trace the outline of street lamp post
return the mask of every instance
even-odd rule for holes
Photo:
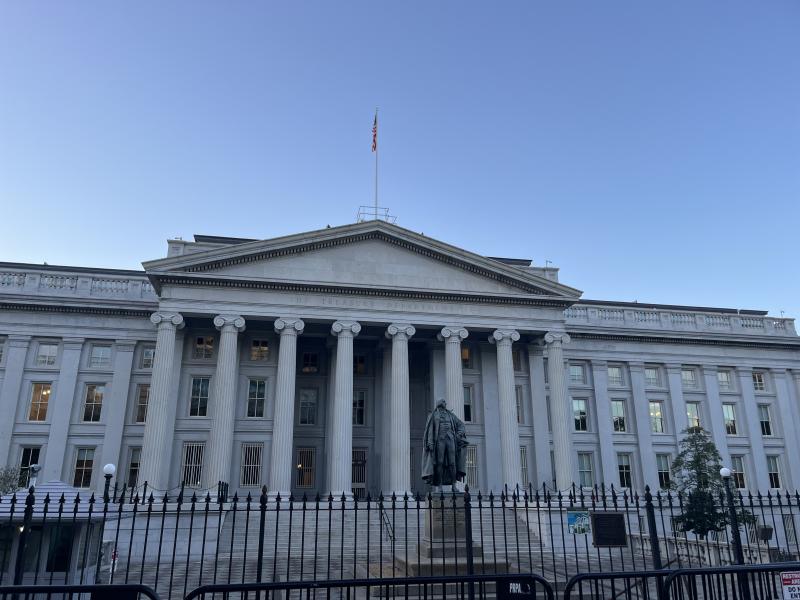
[[[103,471],[105,479],[105,482],[103,498],[105,503],[108,504],[110,500],[109,492],[110,488],[110,483],[112,478],[115,474],[116,470],[116,466],[110,463],[103,466]],[[124,490],[123,493],[124,496]]]

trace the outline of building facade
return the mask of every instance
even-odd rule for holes
[[[711,433],[738,486],[762,490],[800,487],[800,342],[791,319],[768,317],[764,312],[582,300],[580,291],[558,282],[558,269],[533,267],[531,261],[483,257],[382,221],[370,221],[268,240],[195,236],[194,241],[169,240],[167,258],[145,262],[143,272],[0,263],[0,464],[21,467],[21,484],[26,484],[30,464],[42,465],[41,477],[95,490],[103,488],[102,465],[116,464],[118,481],[158,491],[187,486],[215,491],[220,480],[243,494],[267,486],[271,494],[426,492],[419,476],[422,430],[436,399],[442,396],[467,425],[467,483],[482,490],[528,485],[562,488],[603,484],[636,489],[664,486],[683,430],[699,424]]]

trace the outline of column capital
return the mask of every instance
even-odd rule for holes
[[[748,366],[738,366],[734,368],[740,377],[751,377],[753,372],[753,368]]]
[[[275,331],[281,335],[299,335],[304,331],[305,324],[301,319],[292,317],[281,317],[275,321],[274,326]]]
[[[115,347],[116,351],[121,352],[134,352],[137,341],[133,340],[115,340]]]
[[[666,363],[665,368],[668,373],[675,374],[680,374],[683,368],[683,363]]]
[[[468,337],[468,331],[466,328],[459,326],[444,326],[437,335],[437,339],[440,341],[451,341],[449,342],[459,343]]]
[[[9,348],[27,348],[33,336],[28,335],[16,334],[11,334],[7,336],[6,341]]]
[[[547,345],[556,344],[565,344],[570,343],[571,337],[565,332],[554,331],[550,332],[547,332],[544,337],[544,341]]]
[[[66,337],[62,339],[62,344],[65,350],[82,350],[83,345],[85,341],[85,338],[77,337]]]
[[[800,369],[792,369],[792,374],[794,378],[796,381],[800,382]]]
[[[353,337],[357,336],[361,330],[361,326],[358,322],[352,321],[336,321],[332,324],[331,331],[332,335],[336,336],[345,335],[345,336],[349,335]]]
[[[409,324],[397,323],[393,323],[388,326],[385,334],[387,338],[393,338],[399,335],[404,336],[408,338],[412,337],[416,332],[415,326]]]
[[[630,371],[635,371],[639,372],[643,371],[644,367],[644,362],[640,361],[628,361],[628,367]]]
[[[497,329],[488,337],[488,341],[493,344],[512,344],[520,339],[520,334],[515,330],[509,330]]]
[[[149,317],[152,323],[158,326],[171,327],[178,330],[184,326],[184,320],[181,314],[177,313],[163,312],[155,312]]]
[[[787,369],[783,368],[771,368],[770,370],[771,374],[775,376],[784,377],[787,373]]]
[[[604,359],[592,359],[590,362],[593,368],[607,368],[608,364],[608,361]]]
[[[719,370],[718,366],[714,365],[702,365],[701,368],[704,374],[712,375],[716,375]]]
[[[245,330],[245,320],[241,315],[227,314],[220,314],[213,318],[213,323],[216,328],[221,331],[227,328],[233,328],[237,333]]]

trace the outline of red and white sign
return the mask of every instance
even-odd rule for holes
[[[783,600],[800,600],[800,571],[781,572],[781,578],[783,593]]]

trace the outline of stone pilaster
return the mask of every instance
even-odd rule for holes
[[[688,418],[685,399],[684,400],[682,377],[681,373],[682,369],[682,364],[667,364],[666,367],[668,386],[673,417],[675,439],[678,445],[685,436],[684,431],[688,426]]]
[[[409,379],[408,340],[417,332],[412,325],[404,324],[392,324],[387,328],[386,337],[392,340],[391,371],[391,388],[389,418],[390,426],[390,436],[391,470],[389,493],[393,492],[400,495],[410,492],[411,487],[410,476],[410,404]]]
[[[126,409],[130,387],[131,373],[136,342],[131,340],[118,340],[115,344],[115,353],[113,367],[113,376],[109,392],[102,408],[102,419],[105,423],[105,432],[100,460],[101,467],[107,464],[114,464],[117,468],[117,480],[122,484],[127,474],[123,471],[119,461],[124,426],[127,413]],[[102,490],[105,482],[100,476],[96,481],[96,488]]]
[[[566,381],[566,375],[564,365],[563,344],[570,342],[570,336],[563,332],[549,332],[544,337],[548,352],[548,378],[550,393],[551,418],[556,478],[556,487],[560,490],[567,490],[573,483],[572,430],[574,423]]]
[[[512,356],[512,344],[520,339],[519,332],[512,330],[503,330],[497,329],[489,337],[489,342],[496,345],[500,434],[503,485],[508,487],[509,491],[516,489],[521,479],[520,452],[519,433],[518,429],[513,361]]]
[[[736,371],[738,376],[750,442],[752,460],[754,467],[755,478],[750,478],[749,486],[755,481],[756,489],[763,493],[770,489],[765,452],[758,411],[758,403],[754,389],[752,375],[752,368],[738,367]]]
[[[702,366],[702,373],[704,377],[705,388],[710,418],[710,427],[704,427],[710,431],[714,442],[721,456],[722,464],[728,466],[730,465],[730,455],[727,440],[722,403],[719,387],[718,374],[717,366],[707,365]],[[741,410],[738,406],[736,412],[737,421],[736,425],[740,432],[744,429],[740,415]]]
[[[300,318],[280,318],[275,321],[274,328],[280,337],[272,435],[271,465],[269,481],[269,490],[271,494],[279,494],[286,498],[291,492],[291,481],[293,470],[293,449],[294,413],[297,360],[297,336],[302,333],[305,325]]]
[[[331,465],[330,484],[330,492],[335,497],[343,495],[352,496],[352,423],[353,389],[353,339],[361,330],[360,323],[347,321],[336,321],[332,326],[332,335],[337,337],[336,371],[332,423]]]
[[[469,335],[465,328],[456,326],[447,326],[442,329],[438,336],[439,340],[445,340],[446,399],[448,407],[462,422],[464,418],[464,401],[462,364],[461,355],[461,342]]]
[[[782,462],[783,466],[789,469],[790,481],[782,481],[782,487],[786,489],[797,488],[800,483],[800,463],[794,459],[797,446],[798,419],[796,399],[793,392],[793,384],[788,373],[785,369],[772,369],[771,373],[775,387],[777,407],[779,414],[776,418],[780,421],[780,432],[783,438],[785,446],[784,460]]]
[[[24,372],[25,361],[30,342],[31,336],[15,334],[8,336],[5,345],[5,368],[3,382],[0,391],[0,465],[11,465],[9,454],[14,425],[16,421]]]
[[[612,485],[619,489],[620,485],[616,454],[614,444],[613,420],[611,410],[611,401],[608,391],[608,363],[603,360],[591,360],[595,397],[595,408],[597,417],[598,435],[602,477],[599,482],[608,488]]]
[[[658,472],[653,447],[651,425],[649,410],[649,403],[646,393],[646,386],[644,376],[644,364],[640,362],[629,362],[629,368],[633,401],[633,408],[636,425],[636,434],[639,446],[640,460],[644,484],[649,486],[654,490],[659,489]]]
[[[208,466],[205,470],[206,487],[213,488],[220,482],[230,483],[235,418],[238,363],[238,334],[245,330],[245,319],[238,315],[219,315],[214,318],[214,325],[220,332],[220,341],[212,394],[213,402],[211,407],[212,423],[209,441]]]
[[[175,403],[171,393],[172,388],[176,338],[177,330],[185,326],[181,314],[156,312],[149,318],[157,327],[157,336],[147,413],[142,446],[141,468],[138,482],[147,482],[150,489],[163,490],[168,489],[172,441],[174,430],[174,409],[170,406]]]

